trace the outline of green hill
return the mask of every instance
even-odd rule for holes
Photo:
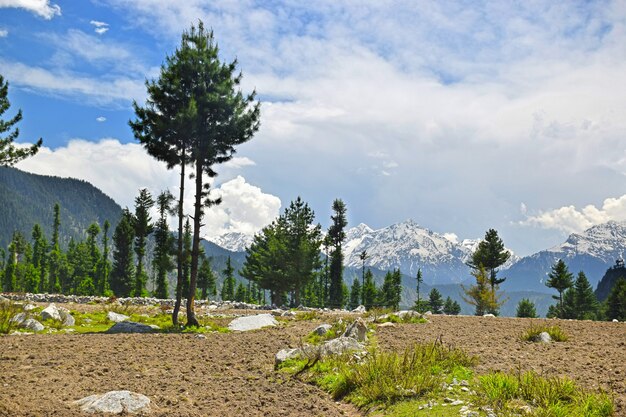
[[[66,245],[70,238],[81,239],[85,238],[85,232],[91,223],[96,222],[101,226],[107,219],[111,224],[111,230],[113,230],[121,214],[121,207],[112,199],[88,182],[74,179],[32,174],[8,167],[0,167],[0,247],[6,248],[14,232],[19,231],[29,239],[34,224],[39,223],[49,240],[51,238],[52,230],[54,204],[59,203],[61,207],[60,218],[61,223],[60,232],[62,246]]]

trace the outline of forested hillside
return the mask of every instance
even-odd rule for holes
[[[52,232],[54,203],[59,203],[61,208],[60,217],[61,222],[60,229],[61,246],[63,247],[69,242],[70,238],[83,239],[90,224],[95,222],[101,225],[108,219],[114,229],[121,214],[121,207],[112,199],[88,182],[75,179],[38,175],[24,172],[11,167],[0,167],[0,247],[6,248],[14,231],[19,231],[25,236],[30,236],[34,224],[39,224],[48,237]]]

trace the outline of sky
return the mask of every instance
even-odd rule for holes
[[[156,79],[167,55],[173,53],[183,32],[200,19],[215,32],[222,61],[238,60],[244,94],[255,90],[261,103],[261,128],[252,140],[238,148],[234,160],[219,166],[213,188],[225,201],[207,213],[203,233],[208,237],[235,230],[251,235],[273,220],[298,195],[310,204],[324,228],[329,225],[332,201],[339,197],[347,204],[349,227],[363,222],[376,229],[409,219],[452,239],[481,238],[487,229],[495,227],[507,247],[522,256],[559,244],[569,235],[610,220],[626,221],[626,1],[377,1],[119,0],[0,0],[0,72],[9,83],[10,110],[1,117],[6,118],[22,109],[19,143],[31,143],[42,137],[45,145],[36,157],[18,163],[17,168],[36,173],[89,180],[123,206],[131,207],[139,188],[147,187],[154,195],[167,188],[176,194],[179,173],[150,158],[134,138],[127,121],[134,119],[133,100],[142,105],[146,98],[145,79]],[[193,195],[185,196],[190,209]]]

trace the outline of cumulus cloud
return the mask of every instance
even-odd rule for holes
[[[581,232],[593,226],[611,221],[622,221],[626,220],[626,195],[616,198],[606,198],[600,208],[593,205],[588,205],[579,210],[573,205],[562,207],[532,216],[528,216],[526,220],[519,222],[523,225],[530,226],[534,226],[547,229],[555,229],[569,233],[577,232]]]
[[[459,243],[459,239],[457,234],[451,232],[449,233],[443,233],[442,236],[449,241],[455,244],[457,244]]]
[[[55,4],[51,4],[49,0],[0,0],[0,8],[22,8],[48,20],[52,19],[56,15],[61,15],[61,7]]]
[[[155,196],[166,188],[176,195],[179,184],[179,171],[166,169],[165,165],[149,156],[140,144],[123,144],[114,138],[103,139],[96,143],[78,139],[71,140],[66,146],[53,150],[43,146],[36,155],[19,163],[18,168],[38,174],[82,179],[91,183],[124,207],[133,207],[135,198],[140,188],[146,188]],[[277,217],[281,204],[279,197],[263,192],[260,188],[250,184],[241,175],[233,179],[218,185],[212,190],[212,197],[222,197],[222,204],[207,209],[205,213],[203,233],[208,236],[218,236],[226,232],[239,232],[252,235]],[[192,213],[194,202],[190,183],[188,183],[184,205],[186,213]]]
[[[8,35],[8,30],[4,29],[0,29],[0,38],[7,37]]]
[[[107,120],[106,117],[102,116],[100,116],[96,118],[96,121],[99,122],[103,122]]]
[[[248,166],[253,166],[257,164],[254,161],[247,157],[233,157],[233,158],[222,165],[222,166],[233,169],[236,169]]]

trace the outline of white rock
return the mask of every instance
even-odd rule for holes
[[[531,340],[535,342],[548,343],[552,342],[552,339],[548,332],[542,332]]]
[[[353,338],[359,342],[365,341],[367,333],[367,326],[365,322],[361,318],[357,318],[353,323],[349,325],[343,335],[345,337]]]
[[[364,351],[365,349],[363,344],[359,343],[356,339],[349,337],[340,337],[326,342],[320,347],[320,352],[322,356],[333,355],[339,355],[351,351]]]
[[[10,321],[16,323],[17,326],[20,326],[26,319],[27,318],[26,313],[22,312],[15,315]]]
[[[75,324],[75,320],[68,309],[59,306],[58,311],[60,316],[62,321],[63,321],[63,325],[68,326],[74,326]]]
[[[299,356],[303,353],[301,349],[296,348],[292,349],[287,348],[285,349],[281,349],[275,356],[275,366],[276,366],[285,361],[289,359],[295,358]]]
[[[620,321],[616,319],[614,319],[613,318],[612,322],[616,323]]]
[[[365,306],[361,305],[360,305],[351,311],[354,313],[365,313],[366,311],[366,310]]]
[[[396,327],[394,323],[390,322],[383,322],[385,323],[381,323],[377,324],[377,327],[381,328]]]
[[[42,309],[41,316],[42,320],[50,320],[50,319],[58,321],[62,321],[62,319],[59,310],[54,303],[49,304],[43,311]]]
[[[20,327],[22,327],[35,332],[43,331],[44,327],[41,323],[36,320],[31,318],[32,319],[28,319],[24,320]]]
[[[107,319],[112,322],[117,323],[126,321],[130,319],[130,317],[123,314],[121,314],[111,311],[110,310],[107,314]]]
[[[484,313],[483,317],[497,317],[493,314],[489,313],[485,314]]]
[[[329,324],[321,324],[321,325],[315,328],[312,333],[314,333],[320,336],[324,335],[333,327]]]
[[[36,306],[32,304],[28,304],[24,306],[24,310],[26,311],[30,311],[36,308]]]
[[[80,407],[82,411],[89,413],[108,413],[113,414],[130,413],[134,414],[145,411],[149,411],[150,399],[144,395],[128,391],[112,391],[99,395],[92,395],[73,402]]]
[[[229,323],[228,328],[232,331],[245,331],[254,330],[269,326],[275,326],[279,323],[275,319],[271,314],[258,314],[260,315],[248,316],[240,317],[235,319]]]

